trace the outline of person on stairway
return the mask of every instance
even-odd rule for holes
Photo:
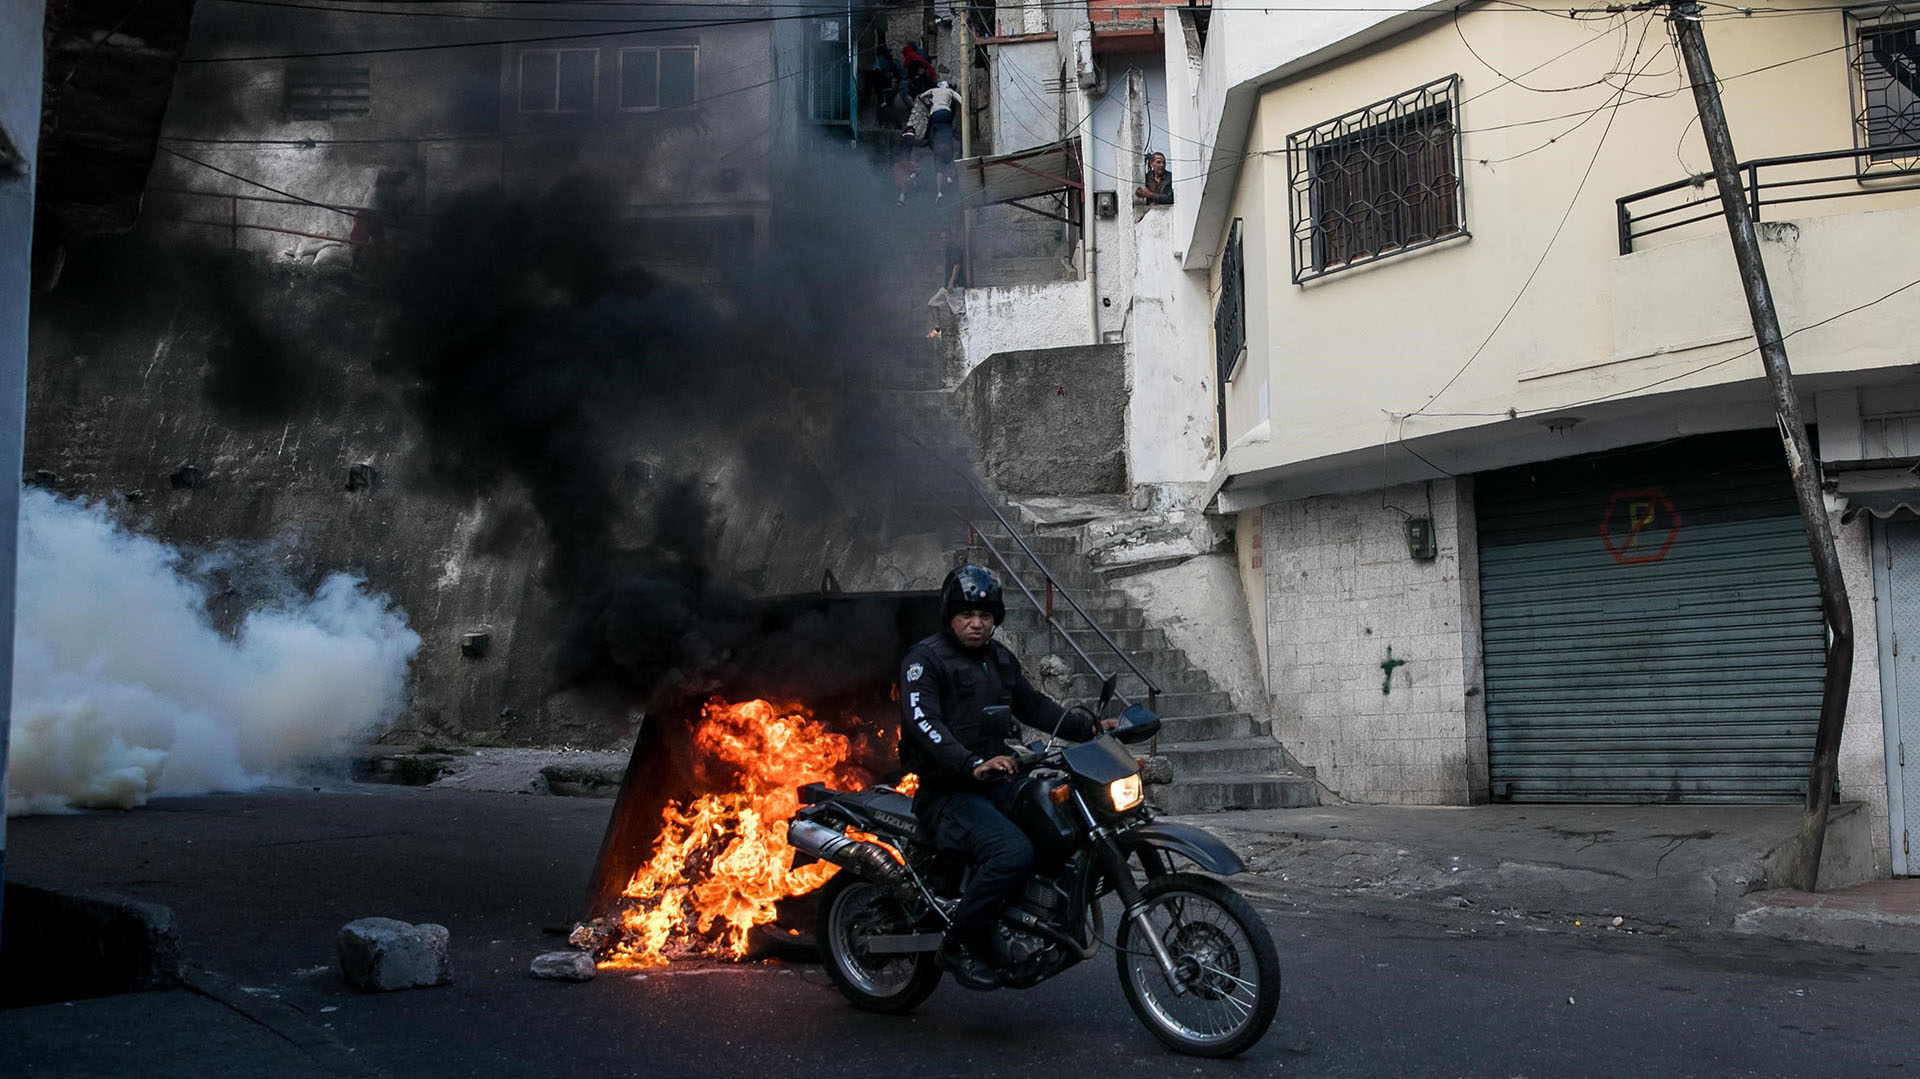
[[[964,103],[958,93],[952,89],[947,81],[942,80],[934,87],[921,94],[917,100],[926,107],[928,114],[928,135],[936,171],[936,203],[944,198],[945,186],[952,181],[951,170],[956,156],[955,121]]]

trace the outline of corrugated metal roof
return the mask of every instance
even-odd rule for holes
[[[1007,154],[961,159],[955,163],[961,198],[970,206],[986,205],[1071,189],[1081,190],[1081,161],[1079,140],[1074,138]]]

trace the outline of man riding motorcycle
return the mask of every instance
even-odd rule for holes
[[[903,714],[900,754],[902,766],[921,777],[913,811],[936,846],[971,863],[975,868],[936,960],[964,987],[986,991],[999,985],[988,960],[993,922],[1009,899],[1023,888],[1035,858],[1031,841],[1007,816],[1015,789],[1016,765],[1003,743],[1019,735],[1018,727],[1002,713],[990,716],[986,709],[1007,705],[1018,720],[1075,741],[1089,740],[1118,722],[1069,711],[1030,685],[1011,650],[991,638],[1006,614],[1001,587],[990,571],[978,565],[963,565],[948,574],[942,586],[942,630],[914,645],[904,657],[900,682]]]

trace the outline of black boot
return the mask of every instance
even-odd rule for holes
[[[999,980],[992,966],[982,958],[980,952],[954,934],[949,934],[934,958],[937,965],[952,975],[957,983],[968,989],[985,991],[999,988]]]

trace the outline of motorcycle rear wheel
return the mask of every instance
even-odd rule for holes
[[[1263,920],[1244,898],[1220,881],[1190,873],[1173,873],[1147,881],[1142,889],[1149,917],[1181,972],[1182,992],[1176,993],[1135,920],[1121,919],[1116,938],[1117,965],[1122,988],[1135,1015],[1164,1043],[1181,1054],[1225,1058],[1241,1052],[1262,1038],[1276,1014],[1282,987],[1277,948]]]
[[[864,1010],[888,1014],[904,1013],[920,1004],[933,992],[942,975],[931,952],[873,955],[866,951],[865,938],[880,934],[907,934],[914,931],[911,919],[897,898],[882,888],[842,870],[821,888],[817,937],[825,968],[834,984],[851,1003]]]

